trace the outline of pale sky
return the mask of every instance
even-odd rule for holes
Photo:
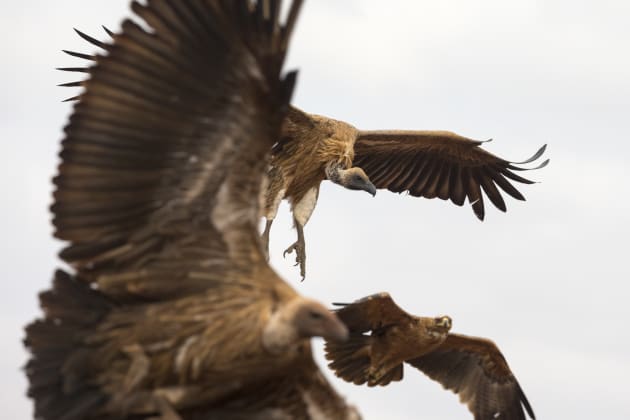
[[[307,280],[302,284],[291,259],[282,260],[282,250],[295,239],[286,205],[273,226],[271,248],[273,266],[300,292],[325,302],[353,300],[375,292],[388,291],[408,312],[430,316],[445,314],[452,316],[455,332],[491,338],[499,345],[540,419],[630,419],[627,380],[630,370],[628,239],[630,235],[630,173],[628,165],[630,116],[630,5],[627,1],[535,0],[406,0],[307,0],[293,42],[288,68],[301,69],[294,103],[305,110],[345,120],[363,129],[446,129],[474,139],[494,138],[485,148],[510,160],[523,160],[547,142],[550,166],[527,175],[541,183],[520,188],[528,200],[525,204],[507,198],[508,212],[504,214],[487,204],[486,222],[478,222],[471,209],[436,200],[417,199],[380,191],[375,198],[325,183],[314,214],[305,231],[307,243]],[[77,79],[53,68],[82,64],[59,50],[92,51],[72,30],[72,26],[106,40],[101,23],[115,30],[123,17],[129,15],[127,0],[33,0],[0,4],[3,25],[0,110],[3,144],[0,187],[5,193],[1,221],[2,243],[0,329],[3,351],[0,360],[0,404],[5,419],[30,419],[32,403],[25,396],[23,326],[39,315],[36,293],[49,287],[60,243],[52,240],[48,209],[59,144],[72,105],[59,102],[75,92],[54,85]],[[413,419],[444,420],[473,418],[457,397],[412,368],[406,367],[404,381],[382,388],[359,387],[340,381],[323,367],[338,391],[359,407],[365,419]],[[321,363],[321,341],[315,342]]]

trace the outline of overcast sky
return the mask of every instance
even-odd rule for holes
[[[275,223],[271,241],[272,263],[297,290],[324,302],[347,301],[385,290],[407,311],[428,316],[447,314],[453,318],[455,332],[491,338],[500,346],[540,419],[630,419],[627,379],[630,375],[629,288],[630,185],[628,128],[630,124],[630,3],[626,1],[543,0],[443,0],[437,1],[307,0],[292,45],[289,67],[301,69],[294,103],[306,110],[345,120],[363,129],[447,129],[475,139],[494,138],[485,148],[510,160],[523,160],[547,142],[550,167],[527,175],[541,183],[521,188],[528,202],[509,201],[507,214],[487,206],[486,222],[478,222],[471,210],[437,200],[414,199],[382,191],[375,197],[324,184],[317,208],[307,228],[307,280],[299,284],[299,271],[280,254],[295,239],[286,205]],[[61,132],[72,107],[59,101],[75,93],[54,85],[76,79],[53,68],[81,63],[63,54],[60,49],[92,50],[72,32],[72,26],[106,40],[101,24],[117,29],[122,17],[129,14],[126,0],[33,0],[0,4],[3,28],[0,109],[3,148],[0,183],[2,192],[1,335],[0,406],[6,419],[30,419],[31,403],[25,396],[26,382],[20,368],[27,358],[22,346],[23,326],[39,314],[36,294],[49,286],[60,244],[52,240],[48,209]],[[359,406],[366,419],[471,419],[456,397],[415,370],[406,367],[404,381],[375,390],[346,384],[326,372],[338,390]],[[316,341],[319,360],[323,343]]]

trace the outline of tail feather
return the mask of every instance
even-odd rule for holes
[[[31,357],[25,368],[29,383],[28,395],[35,400],[35,417],[44,420],[77,420],[91,417],[95,408],[106,400],[106,396],[94,386],[89,384],[84,376],[88,371],[86,352],[81,343],[95,325],[111,308],[113,304],[103,296],[90,288],[88,284],[77,279],[59,269],[55,274],[52,289],[42,293],[39,299],[46,318],[35,321],[26,327],[25,346],[31,351]]]

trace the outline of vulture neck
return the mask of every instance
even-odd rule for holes
[[[299,297],[282,306],[272,314],[263,331],[262,341],[266,350],[275,355],[284,353],[297,346],[301,340],[294,321],[296,311],[299,304]]]
[[[336,184],[343,186],[343,180],[346,172],[346,168],[339,162],[335,161],[328,163],[325,169],[326,178]]]

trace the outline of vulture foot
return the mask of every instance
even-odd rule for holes
[[[305,262],[306,258],[305,249],[305,244],[303,240],[302,241],[298,240],[293,244],[286,249],[283,253],[283,257],[295,251],[296,255],[295,260],[295,266],[300,265],[300,273],[303,281],[305,277]]]

